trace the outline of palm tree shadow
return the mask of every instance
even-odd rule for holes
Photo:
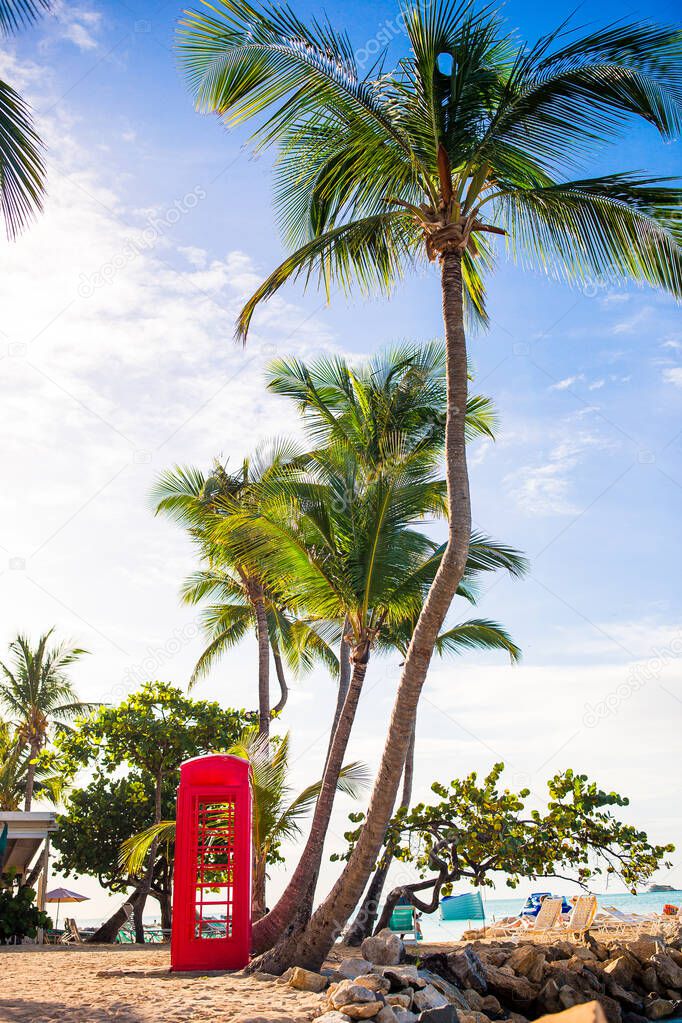
[[[40,1001],[20,999],[5,1000],[0,998],[0,1018],[3,1023],[52,1023],[53,1019],[64,1023],[111,1023],[111,1006],[98,1008],[88,1004],[75,1004],[71,1001],[67,1004],[63,1001]],[[116,1023],[146,1023],[135,1010],[119,1004],[116,1013]]]

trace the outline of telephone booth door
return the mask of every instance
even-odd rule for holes
[[[235,756],[216,754],[191,759],[181,765],[177,804],[171,952],[172,971],[238,969],[248,964],[251,944],[251,887],[252,853],[250,768],[247,761]]]

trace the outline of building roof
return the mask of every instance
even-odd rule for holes
[[[3,865],[3,871],[14,867],[21,875],[26,874],[33,860],[48,834],[58,829],[54,812],[37,811],[0,812],[0,832],[5,823],[8,825],[8,840]]]

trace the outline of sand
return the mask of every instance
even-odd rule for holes
[[[319,1013],[320,996],[293,990],[284,985],[239,974],[197,975],[178,975],[169,973],[170,956],[168,950],[143,950],[118,947],[62,950],[47,948],[28,951],[0,950],[0,1023],[137,1023],[302,1023],[306,1023]]]

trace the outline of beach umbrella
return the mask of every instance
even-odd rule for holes
[[[57,926],[59,915],[59,909],[61,902],[70,903],[78,903],[84,901],[88,901],[89,897],[85,896],[62,887],[63,888],[57,888],[45,894],[45,903],[57,903],[57,911],[55,923],[55,929]]]

